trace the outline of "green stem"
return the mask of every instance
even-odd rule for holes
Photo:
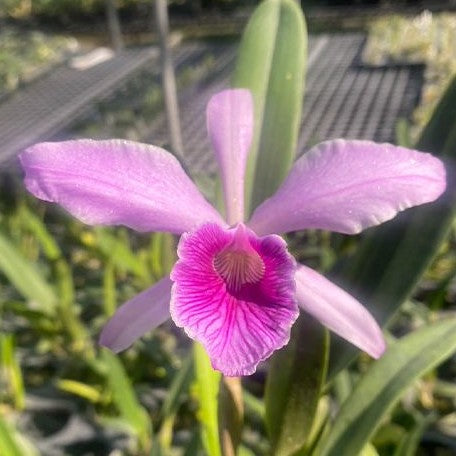
[[[223,456],[235,456],[237,448],[240,442],[241,438],[244,411],[241,380],[239,377],[222,377],[220,382],[219,399],[219,410],[218,410],[220,438]]]

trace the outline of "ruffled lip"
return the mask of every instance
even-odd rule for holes
[[[270,356],[272,352],[286,345],[289,340],[291,327],[298,316],[298,310],[295,298],[295,287],[294,274],[297,267],[292,256],[288,253],[285,242],[278,236],[273,235],[260,238],[242,224],[230,229],[225,229],[215,224],[206,224],[196,230],[182,235],[178,249],[179,259],[170,276],[174,282],[171,298],[170,313],[176,325],[183,328],[190,337],[201,342],[209,354],[213,367],[228,376],[249,375],[254,372],[259,362]],[[227,255],[233,252],[243,257],[244,269],[235,276],[236,287],[232,286],[232,276],[224,268],[222,273],[217,269],[215,259],[220,254]],[[239,266],[236,262],[226,266],[226,268]]]

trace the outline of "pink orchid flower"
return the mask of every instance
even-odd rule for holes
[[[297,263],[288,252],[285,241],[276,234],[309,228],[353,234],[393,218],[400,210],[435,200],[445,189],[445,171],[441,161],[428,154],[391,145],[362,141],[333,140],[321,143],[299,158],[276,193],[257,207],[249,221],[244,221],[244,174],[253,132],[253,102],[249,91],[242,89],[222,91],[212,97],[207,107],[207,127],[220,170],[225,200],[226,220],[207,202],[173,155],[158,147],[121,140],[99,141],[85,140],[36,144],[20,155],[27,189],[40,199],[58,203],[86,224],[123,225],[139,231],[163,231],[182,235],[178,247],[178,260],[170,275],[121,306],[102,331],[100,343],[116,352],[126,349],[138,338],[170,318],[192,338],[202,343],[211,359],[213,367],[228,376],[250,375],[259,363],[288,342],[291,328],[301,308],[339,335],[377,359],[386,350],[382,333],[374,319],[357,300],[315,271]]]

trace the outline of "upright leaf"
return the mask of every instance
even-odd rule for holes
[[[16,357],[14,336],[11,334],[0,334],[0,374],[4,374],[6,380],[13,397],[16,409],[21,410],[25,407],[25,392],[23,379],[21,369]]]
[[[209,359],[202,345],[196,342],[194,344],[194,354],[195,370],[199,403],[198,418],[202,427],[202,438],[203,446],[207,454],[213,456],[222,456],[218,428],[218,397],[220,380],[221,376],[219,372],[213,370]]]
[[[303,447],[307,443],[312,427],[326,374],[329,341],[327,331],[318,323],[309,316],[302,314],[294,326],[289,344],[272,357],[266,385],[265,401],[266,405],[266,423],[272,446],[274,455],[281,456],[292,455]]]
[[[378,361],[371,366],[355,387],[352,393],[345,401],[336,417],[330,432],[324,436],[316,453],[321,456],[357,455],[367,443],[386,414],[390,411],[406,388],[422,375],[442,362],[456,350],[456,318],[450,318],[443,321],[439,321],[415,331],[394,343]]]
[[[233,81],[233,86],[251,89],[254,98],[255,110],[255,131],[247,169],[246,182],[246,214],[274,192],[286,175],[294,159],[301,116],[307,47],[306,29],[303,15],[298,3],[292,0],[266,0],[261,3],[252,16],[243,35]]]
[[[155,233],[152,235],[149,255],[153,275],[157,280],[163,277],[164,275],[169,274],[177,259],[176,256],[176,241],[172,234],[168,233]]]
[[[108,350],[102,349],[102,358],[107,367],[106,374],[108,383],[113,396],[113,401],[121,416],[124,421],[131,426],[132,430],[136,433],[143,448],[147,448],[150,442],[152,428],[150,420],[146,411],[137,400],[135,392],[127,373],[119,359]]]
[[[0,415],[0,454],[3,456],[36,456],[39,454],[36,448],[32,446],[30,442],[17,432],[15,428]]]
[[[183,362],[178,372],[177,371],[169,388],[168,393],[164,401],[161,409],[162,423],[159,433],[159,438],[162,449],[169,450],[172,440],[172,433],[175,419],[182,400],[182,396],[187,392],[190,383],[193,377],[193,360],[191,356],[188,356]]]
[[[56,241],[52,235],[48,230],[43,220],[34,213],[23,203],[18,210],[19,219],[23,227],[35,236],[40,245],[44,255],[51,265],[53,282],[55,283],[56,292],[58,299],[56,302],[58,317],[62,322],[66,330],[71,337],[76,347],[83,349],[88,349],[88,335],[76,312],[74,286],[72,274],[70,267]]]

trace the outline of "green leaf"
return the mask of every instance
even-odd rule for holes
[[[57,243],[51,234],[50,234],[41,218],[29,209],[25,204],[21,204],[17,211],[20,222],[21,225],[35,236],[39,242],[47,259],[52,261],[57,260],[62,257],[61,251]]]
[[[424,129],[417,144],[417,149],[431,152],[438,155],[444,150],[446,150],[445,156],[455,152],[448,149],[448,140],[452,134],[454,140],[456,121],[456,76],[450,83],[434,111],[428,123]]]
[[[416,456],[421,437],[428,426],[436,419],[436,415],[432,413],[426,417],[420,418],[410,432],[404,436],[396,450],[393,456]]]
[[[413,148],[413,143],[411,139],[410,126],[410,122],[405,118],[398,118],[395,128],[396,144],[402,146],[402,147]]]
[[[11,334],[0,334],[0,372],[3,371],[7,380],[9,388],[12,393],[16,409],[21,410],[25,407],[25,391],[21,369],[15,355],[15,345],[14,336]]]
[[[246,214],[274,192],[287,174],[295,156],[297,139],[301,116],[307,48],[307,38],[304,18],[298,3],[292,0],[266,0],[257,7],[248,24],[242,38],[236,67],[232,83],[233,87],[242,87],[250,89],[254,97],[255,115],[255,132],[248,163],[246,178]]]
[[[409,297],[421,276],[437,252],[439,247],[451,228],[456,209],[456,187],[454,183],[454,175],[451,164],[447,169],[449,186],[446,193],[433,203],[411,209],[401,214],[391,221],[373,230],[363,239],[356,254],[342,270],[340,282],[363,302],[372,312],[381,325],[386,324],[405,300]],[[423,132],[416,148],[450,159],[456,158],[456,77],[437,107],[429,123]],[[329,377],[331,377],[346,366],[357,351],[344,342],[338,340],[332,347]]]
[[[200,443],[200,436],[198,432],[194,432],[188,444],[186,445],[185,450],[183,456],[198,456],[201,454]]]
[[[188,356],[183,362],[178,372],[176,373],[170,386],[166,397],[162,405],[161,414],[164,417],[174,414],[176,414],[182,400],[182,396],[187,391],[193,376],[193,360],[191,356]]]
[[[116,309],[117,305],[117,297],[115,279],[115,268],[114,263],[112,259],[108,259],[104,267],[103,274],[103,308],[104,312],[107,317],[111,317],[114,313]]]
[[[328,396],[321,396],[317,408],[313,421],[311,429],[305,446],[302,451],[300,451],[294,456],[300,456],[315,455],[314,451],[315,447],[319,441],[321,436],[325,431],[327,427],[329,417],[330,409],[330,401]]]
[[[55,282],[56,294],[58,298],[56,305],[58,316],[77,347],[88,349],[88,335],[77,315],[74,294],[74,287],[72,273],[69,265],[65,259],[60,248],[52,235],[48,230],[44,222],[23,203],[18,210],[19,219],[22,226],[29,231],[35,236],[39,243],[45,256],[48,260],[52,268],[53,282]]]
[[[38,452],[36,448],[32,446],[30,442],[20,435],[12,425],[5,420],[4,420],[0,414],[0,454],[3,456],[38,456]]]
[[[107,349],[102,349],[102,359],[106,366],[106,377],[113,397],[113,401],[121,416],[131,427],[133,431],[137,434],[143,447],[146,448],[151,437],[152,427],[148,414],[138,401],[132,384],[120,360]]]
[[[176,248],[175,239],[173,235],[169,233],[154,233],[151,239],[150,256],[150,260],[152,268],[152,273],[157,280],[162,278],[164,275],[169,274],[177,259],[176,256]]]
[[[251,413],[257,417],[263,420],[265,416],[265,409],[264,402],[260,399],[256,397],[252,394],[245,390],[243,390],[243,401],[245,405],[246,413]]]
[[[292,455],[307,444],[316,412],[326,374],[329,338],[326,330],[319,323],[303,313],[293,327],[290,341],[287,346],[272,356],[266,384],[265,398],[266,412],[266,423],[272,446],[274,455],[281,456]]]
[[[52,288],[41,275],[35,265],[29,262],[11,242],[10,240],[0,233],[0,271],[4,273],[13,286],[27,299],[34,302],[39,310],[51,316],[55,315],[57,298]]]
[[[79,381],[68,379],[58,379],[56,383],[57,388],[68,393],[76,395],[89,401],[95,403],[100,402],[102,395],[98,389]]]
[[[194,354],[195,370],[199,403],[198,418],[202,427],[202,441],[206,454],[213,456],[222,456],[218,428],[218,397],[221,374],[212,369],[210,361],[202,345],[196,342],[194,344]]]
[[[335,396],[339,404],[340,404],[348,397],[352,390],[353,385],[352,384],[352,380],[349,371],[346,369],[338,373],[338,375],[333,379],[333,387]]]
[[[357,455],[367,443],[386,414],[391,410],[406,388],[422,375],[442,362],[456,350],[456,318],[448,318],[417,330],[394,343],[378,361],[372,364],[370,368],[355,387],[352,393],[343,404],[335,419],[330,432],[324,436],[316,454],[324,456]]]
[[[193,358],[190,356],[183,361],[181,368],[177,372],[174,377],[162,406],[160,414],[163,420],[159,433],[159,438],[162,448],[169,449],[171,445],[175,418],[182,400],[183,395],[187,392],[191,381],[193,377]]]
[[[132,251],[128,242],[119,235],[119,233],[114,234],[107,229],[99,227],[95,229],[97,245],[96,246],[105,257],[110,259],[119,270],[132,272],[134,274],[138,277],[146,281],[149,281],[149,273],[136,254]]]
[[[359,456],[378,456],[378,453],[373,445],[369,443],[367,443],[360,453]]]
[[[60,322],[55,317],[51,317],[47,314],[39,310],[31,309],[24,305],[25,302],[8,300],[2,304],[1,308],[5,311],[9,311],[14,313],[18,316],[25,318],[32,329],[39,332],[41,336],[47,337],[52,334],[53,335],[60,333],[61,329]]]
[[[7,456],[20,456],[22,455],[20,446],[18,445],[13,436],[13,433],[10,426],[0,417],[0,454]]]
[[[238,452],[238,456],[255,456],[255,454],[250,449],[246,447],[241,445],[239,448]]]

